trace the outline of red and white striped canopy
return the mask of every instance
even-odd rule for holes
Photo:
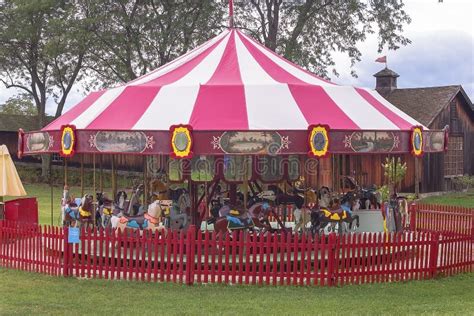
[[[92,93],[44,129],[48,131],[60,129],[62,125],[71,124],[80,130],[168,130],[172,124],[189,124],[196,130],[306,130],[310,124],[327,124],[332,129],[361,130],[410,130],[413,125],[422,125],[388,102],[374,90],[334,84],[310,73],[274,53],[241,32],[233,29],[224,32],[188,53],[153,71],[124,85],[107,90]]]

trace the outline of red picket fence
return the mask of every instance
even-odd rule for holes
[[[471,237],[453,233],[443,234],[435,232],[406,232],[393,234],[367,233],[321,236],[300,236],[292,234],[265,234],[237,232],[233,234],[218,235],[214,232],[201,232],[192,226],[186,233],[172,232],[164,235],[135,231],[102,231],[81,229],[80,244],[68,244],[68,229],[0,221],[0,265],[4,267],[37,272],[56,276],[132,280],[155,282],[172,282],[190,284],[211,283],[285,285],[313,285],[326,286],[367,283],[374,283],[431,278],[439,274],[449,275],[461,272],[474,270],[473,245]]]
[[[410,230],[413,231],[448,233],[456,234],[464,236],[471,236],[474,241],[474,209],[462,207],[443,205],[421,204],[417,204],[413,203],[410,207]]]

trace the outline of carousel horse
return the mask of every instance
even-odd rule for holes
[[[307,224],[311,222],[311,213],[314,206],[318,204],[318,194],[311,188],[304,189],[296,188],[295,187],[295,191],[300,197],[304,198],[304,206],[301,208],[295,208],[294,212],[293,212],[295,220],[295,228],[294,228],[297,233],[301,229],[305,230]]]
[[[150,187],[151,201],[160,200],[169,200],[169,190],[168,185],[164,182],[158,179],[155,179],[150,181]]]
[[[127,194],[125,191],[121,190],[122,191],[118,191],[113,202],[113,213],[114,215],[118,215],[120,213],[124,213],[125,209],[128,209]]]
[[[81,204],[81,198],[74,198],[69,192],[69,187],[64,185],[63,196],[61,202],[61,210],[62,220],[63,226],[75,225],[78,220],[79,222],[79,207]]]
[[[144,210],[139,201],[140,196],[142,196],[144,191],[144,186],[143,184],[139,184],[134,187],[132,195],[126,209],[126,214],[130,216],[143,215]]]
[[[94,209],[93,196],[89,194],[84,195],[84,196],[81,201],[81,205],[79,207],[79,223],[82,225],[80,226],[84,225],[87,227],[93,226],[94,224]]]
[[[186,229],[189,225],[188,214],[190,214],[191,206],[191,199],[189,194],[187,190],[183,188],[179,188],[174,190],[170,189],[170,196],[173,204],[168,210],[166,214],[166,226],[174,230],[179,230]]]
[[[213,223],[214,225],[214,231],[217,233],[224,233],[229,232],[235,230],[252,229],[255,225],[253,221],[248,212],[236,208],[232,208],[229,212],[228,215],[214,219]]]
[[[114,213],[114,201],[110,200],[105,193],[99,191],[96,195],[97,203],[98,201],[96,215],[97,218],[97,213],[100,217],[100,221],[97,224],[98,228],[99,227],[107,228],[111,226],[110,220],[112,216]]]
[[[318,197],[319,207],[327,208],[330,206],[331,202],[331,193],[330,189],[326,186],[322,186],[318,192]]]
[[[350,189],[359,193],[360,197],[360,209],[369,209],[373,208],[376,209],[380,209],[381,205],[381,197],[379,192],[377,192],[376,188],[361,188],[353,177],[345,176],[343,179],[343,185],[346,186],[347,184]]]
[[[349,224],[349,230],[351,230],[354,220],[356,223],[355,228],[359,227],[359,215],[354,215],[352,211],[356,209],[359,203],[357,193],[352,191],[350,191],[343,196],[340,201],[336,199],[332,204],[333,210],[332,209],[324,207],[315,208],[311,214],[311,229],[313,234],[318,233],[330,224],[338,224],[338,231],[340,234],[343,232],[342,223]]]
[[[124,215],[120,217],[116,216],[112,216],[111,220],[112,228],[116,228],[123,231],[127,228],[145,230],[150,230],[154,232],[167,232],[166,227],[162,226],[160,220],[163,214],[163,209],[166,207],[170,207],[173,201],[167,200],[156,200],[148,206],[148,210],[144,214],[135,216],[128,216]]]
[[[230,232],[234,230],[241,230],[248,229],[252,230],[256,228],[260,229],[262,232],[271,231],[272,229],[269,219],[270,214],[276,216],[271,205],[276,197],[273,191],[264,191],[256,195],[256,201],[247,211],[243,211],[240,207],[233,207],[226,205],[219,210],[219,216],[208,221],[208,223],[214,223],[214,231],[221,233]]]
[[[408,211],[408,203],[406,198],[395,194],[390,198],[390,202],[386,203],[385,208],[382,212],[384,223],[384,232],[394,231],[398,232],[402,231],[408,227],[410,223],[410,217]]]

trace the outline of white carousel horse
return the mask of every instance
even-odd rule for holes
[[[166,227],[162,225],[161,220],[162,214],[163,216],[163,211],[166,206],[171,205],[171,201],[166,201],[158,200],[151,203],[148,207],[147,212],[142,215],[134,216],[112,216],[111,220],[112,228],[116,228],[122,230],[122,231],[126,228],[138,229],[145,230],[149,230],[161,232],[167,232]]]

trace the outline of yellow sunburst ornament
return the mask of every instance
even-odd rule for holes
[[[330,129],[328,125],[323,125],[317,124],[319,125],[311,125],[308,130],[309,135],[308,140],[310,150],[308,154],[320,158],[325,157],[328,153],[330,139],[329,141],[329,131]]]
[[[411,139],[411,151],[412,155],[418,157],[422,155],[423,153],[423,130],[421,126],[416,126],[412,128]]]
[[[61,148],[60,155],[63,157],[72,157],[75,153],[76,140],[75,127],[74,125],[65,125],[61,127]]]
[[[192,150],[193,143],[192,132],[192,127],[188,125],[174,125],[170,127],[170,132],[171,138],[170,142],[171,146],[171,157],[181,159],[184,158],[191,158],[193,153]]]

